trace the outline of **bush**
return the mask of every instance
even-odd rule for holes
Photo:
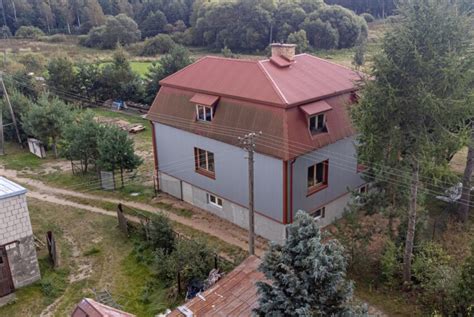
[[[62,34],[53,34],[55,35],[47,36],[41,36],[39,39],[40,41],[52,43],[58,43],[65,42],[67,39],[66,35]]]
[[[159,54],[165,54],[169,53],[176,44],[169,35],[165,34],[160,34],[152,38],[145,40],[143,48],[141,52],[141,56],[151,56]]]
[[[340,6],[326,6],[321,9],[310,14],[302,25],[302,27],[307,33],[310,44],[317,48],[349,48],[355,46],[357,41],[367,37],[367,24],[364,19],[356,15],[351,11]]]
[[[24,65],[26,69],[27,73],[32,72],[36,74],[41,74],[45,69],[46,61],[43,55],[28,53],[29,54],[22,55],[18,60],[18,62]]]
[[[36,27],[32,26],[22,26],[15,32],[15,37],[19,38],[30,39],[37,39],[44,35],[44,32],[40,29]]]
[[[290,34],[289,35],[287,39],[287,43],[293,44],[297,44],[296,50],[297,54],[302,53],[308,50],[309,43],[307,39],[306,31],[305,30],[301,30]]]
[[[363,13],[360,15],[367,23],[374,22],[375,20],[374,16],[369,13]]]
[[[193,240],[187,240],[181,239],[176,243],[176,248],[171,254],[167,255],[163,252],[159,251],[157,253],[155,266],[159,278],[169,286],[176,281],[177,274],[180,273],[181,282],[184,289],[186,289],[187,285],[193,280],[197,280],[204,281],[208,276],[209,272],[213,269],[214,259],[214,254],[205,243]]]
[[[175,234],[173,230],[172,226],[168,218],[162,215],[155,215],[151,220],[151,221],[144,225],[145,233],[147,237],[147,244],[155,251],[159,251],[166,255],[170,254],[175,248],[176,240]]]
[[[393,241],[389,240],[385,244],[383,253],[380,260],[381,270],[381,276],[382,280],[387,286],[391,287],[395,286],[396,278],[400,271],[400,262],[398,258],[399,251]]]
[[[92,28],[86,38],[80,38],[80,44],[84,46],[105,49],[114,49],[118,44],[123,45],[128,45],[137,42],[141,37],[141,33],[136,22],[124,14],[120,14],[114,17],[112,16],[107,17],[106,24],[101,26]]]

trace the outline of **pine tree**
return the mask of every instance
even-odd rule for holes
[[[343,248],[336,239],[323,243],[320,229],[314,219],[304,212],[298,212],[294,223],[288,227],[288,237],[284,245],[271,244],[269,251],[265,255],[260,269],[271,283],[263,282],[257,282],[258,291],[260,295],[259,306],[255,311],[259,316],[324,316],[339,315],[353,312],[350,303],[352,298],[353,290],[352,282],[346,280],[346,260],[343,254]]]
[[[417,200],[423,192],[425,182],[431,185],[448,173],[448,160],[458,150],[466,130],[459,123],[472,116],[473,109],[465,102],[470,91],[469,80],[472,58],[469,48],[472,40],[468,19],[446,0],[441,1],[423,0],[405,2],[400,8],[401,21],[384,38],[381,52],[375,56],[373,78],[365,84],[361,99],[357,106],[353,107],[353,118],[359,133],[358,159],[369,168],[364,172],[386,197],[391,205],[405,211],[408,222],[405,241],[403,278],[405,282],[411,281],[411,266],[417,220],[417,212],[423,201]]]

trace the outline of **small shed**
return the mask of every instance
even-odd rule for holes
[[[167,317],[214,316],[252,316],[252,311],[258,306],[258,296],[255,282],[265,280],[263,273],[257,271],[261,261],[257,256],[250,256],[226,276],[219,281],[212,287],[176,309],[170,313]]]
[[[8,295],[14,292],[18,288],[28,285],[40,279],[40,272],[38,264],[32,228],[26,198],[26,189],[19,185],[3,177],[0,177],[0,298]]]
[[[88,298],[84,298],[76,307],[70,317],[135,317],[135,315],[121,311],[117,309],[108,306],[95,301],[95,300]]]

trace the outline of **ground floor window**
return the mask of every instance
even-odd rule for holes
[[[208,203],[217,207],[222,208],[223,204],[223,202],[221,198],[212,194],[208,194],[207,193]]]
[[[320,219],[325,217],[325,207],[322,207],[314,211],[309,213],[310,215],[311,216],[315,218],[316,219]]]

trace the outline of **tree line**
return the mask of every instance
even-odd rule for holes
[[[170,34],[175,42],[185,45],[205,46],[218,49],[227,47],[233,50],[244,51],[264,50],[272,41],[286,41],[298,38],[303,46],[311,45],[315,48],[344,48],[354,46],[359,39],[367,36],[367,26],[365,20],[349,9],[339,6],[329,5],[320,0],[298,0],[294,1],[250,0],[222,1],[192,0],[158,0],[138,1],[116,0],[51,0],[46,2],[39,0],[28,1],[22,0],[1,0],[0,10],[2,14],[4,36],[15,34],[21,37],[38,36],[38,31],[50,34],[62,33],[88,35],[81,38],[81,43],[86,46],[102,48],[113,48],[118,43],[126,45],[164,33]]]

